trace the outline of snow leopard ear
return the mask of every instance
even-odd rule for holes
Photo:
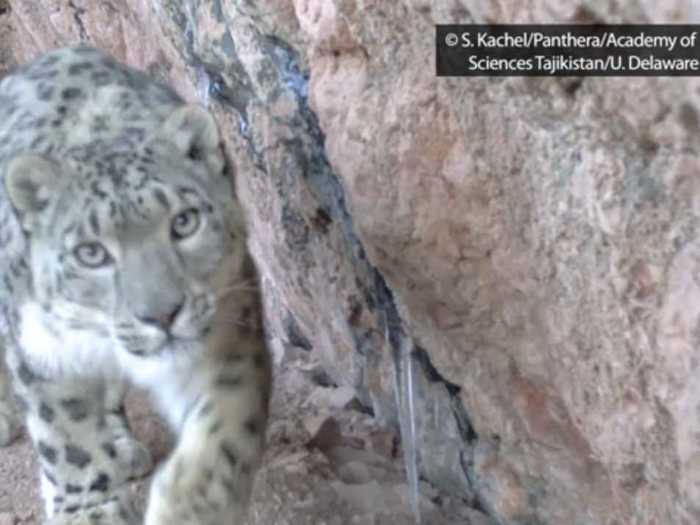
[[[220,138],[216,122],[208,111],[198,105],[185,105],[175,110],[165,121],[161,129],[160,137],[175,144],[179,151],[194,161],[204,161],[213,173],[221,173],[224,167],[224,157],[221,149]]]
[[[7,192],[10,202],[19,214],[23,227],[30,232],[36,225],[39,215],[47,207],[51,196],[57,184],[58,176],[57,166],[51,161],[41,156],[33,154],[20,154],[8,162],[5,180]]]

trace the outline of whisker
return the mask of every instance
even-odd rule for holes
[[[220,318],[218,322],[221,322],[238,326],[247,327],[254,327],[256,323],[249,321],[245,321],[239,317],[230,316],[228,317]]]
[[[225,298],[237,293],[245,294],[248,293],[253,293],[257,291],[257,288],[252,287],[248,288],[240,287],[235,288],[229,288],[225,290],[217,291],[214,298],[219,299]]]
[[[225,297],[235,292],[256,292],[259,288],[255,282],[251,280],[244,280],[221,288],[215,291],[217,299]]]
[[[221,290],[217,290],[217,292],[221,291],[226,293],[232,290],[257,290],[258,288],[257,283],[252,279],[246,279],[241,281],[235,282],[221,288]]]

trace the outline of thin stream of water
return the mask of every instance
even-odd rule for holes
[[[394,354],[394,362],[395,392],[397,404],[401,437],[405,468],[410,491],[412,509],[417,523],[421,524],[421,517],[419,503],[418,448],[417,422],[416,418],[415,399],[416,394],[414,376],[415,371],[412,344],[405,336],[401,342],[401,349]]]

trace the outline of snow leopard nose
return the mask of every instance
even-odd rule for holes
[[[182,309],[184,304],[184,300],[176,305],[168,311],[155,315],[138,316],[137,318],[143,323],[153,325],[158,327],[167,332],[173,324],[178,315]]]

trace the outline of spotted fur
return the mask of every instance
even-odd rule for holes
[[[93,48],[81,47],[52,51],[0,81],[0,341],[39,461],[46,514],[50,524],[141,523],[122,490],[128,478],[145,474],[152,466],[148,452],[129,432],[122,405],[124,384],[133,381],[150,390],[156,403],[179,436],[175,451],[154,476],[144,523],[151,525],[240,523],[243,517],[264,439],[270,378],[262,325],[256,272],[247,251],[243,221],[227,174],[215,122],[203,109],[187,105],[171,90]],[[19,423],[9,392],[7,371],[0,370],[0,444],[11,441]]]

